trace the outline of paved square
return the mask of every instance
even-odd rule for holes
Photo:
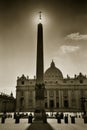
[[[87,124],[84,124],[84,122],[82,118],[76,118],[75,120],[75,124],[71,124],[71,120],[69,117],[69,123],[67,124],[65,124],[63,119],[61,120],[61,124],[59,124],[57,123],[57,119],[47,119],[48,124],[47,122],[47,124],[39,123],[41,124],[37,123],[28,124],[28,119],[21,119],[19,124],[15,124],[15,120],[10,118],[8,119],[6,119],[5,124],[1,124],[1,118],[0,121],[0,130],[87,130]],[[34,127],[31,127],[32,126]]]

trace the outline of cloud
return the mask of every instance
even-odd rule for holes
[[[80,49],[80,47],[78,46],[68,46],[64,45],[60,47],[60,48],[63,53],[71,53],[76,51]]]
[[[78,41],[79,40],[87,40],[87,35],[83,35],[78,32],[76,33],[72,33],[68,35],[67,35],[65,39],[69,39]]]

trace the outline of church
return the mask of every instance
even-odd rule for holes
[[[17,77],[16,94],[16,111],[21,112],[34,112],[36,107],[36,92],[35,87],[38,82],[44,84],[45,88],[44,93],[44,98],[43,102],[45,111],[48,112],[77,112],[86,111],[87,105],[86,101],[87,99],[87,77],[81,73],[78,74],[80,75],[74,75],[74,77],[72,78],[67,75],[67,78],[64,78],[62,73],[60,69],[56,67],[56,65],[54,61],[52,59],[52,61],[49,68],[44,72],[43,47],[43,26],[41,22],[38,24],[37,33],[37,48],[36,73],[36,77],[33,78],[35,79],[30,79],[27,75],[27,78],[24,74],[20,77]],[[40,18],[41,20],[41,16],[40,14]]]

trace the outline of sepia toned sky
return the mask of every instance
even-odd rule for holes
[[[41,11],[42,13],[42,20],[44,36],[44,71],[49,67],[52,60],[53,59],[55,63],[56,67],[58,67],[62,72],[64,77],[66,77],[67,73],[70,77],[74,77],[74,74],[79,74],[79,72],[81,72],[85,75],[86,74],[87,76],[87,0],[6,0],[0,0],[0,92],[4,92],[8,94],[12,91],[15,96],[16,84],[17,76],[21,76],[23,74],[28,75],[31,79],[35,74],[36,76],[36,55],[37,33],[37,25],[39,22],[39,16],[38,12]]]

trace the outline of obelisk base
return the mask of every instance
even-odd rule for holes
[[[36,108],[34,113],[35,121],[38,121],[43,122],[44,114],[45,116],[44,104],[44,100],[36,100]]]
[[[44,105],[44,95],[45,85],[42,83],[38,83],[40,84],[36,84],[35,89],[36,94],[35,92],[36,96],[35,94],[36,101],[35,106],[34,118],[35,116],[35,121],[43,121],[43,118],[45,114]]]
[[[43,120],[45,113],[44,109],[38,108],[36,108],[34,113],[35,121],[40,121],[41,122],[42,121],[43,123]]]
[[[44,100],[37,100],[36,103],[36,108],[34,113],[35,121],[39,122],[43,122],[45,113],[44,106]]]

